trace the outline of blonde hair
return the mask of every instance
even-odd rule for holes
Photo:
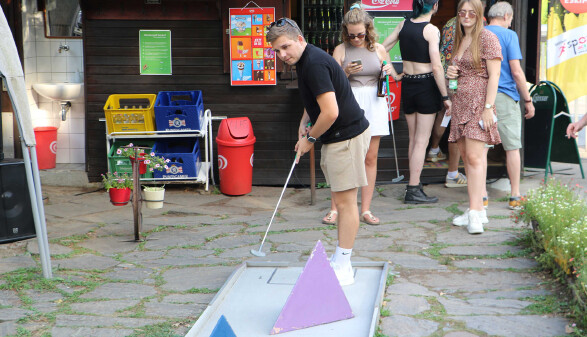
[[[366,33],[365,40],[366,44],[366,48],[370,51],[374,51],[375,47],[374,46],[378,39],[378,35],[375,31],[373,19],[369,14],[360,7],[361,2],[357,2],[352,5],[350,10],[345,14],[342,24],[341,39],[344,43],[348,43],[350,40],[348,36],[348,25],[361,24],[365,25]]]
[[[457,9],[457,13],[460,11],[465,3],[469,3],[473,8],[476,15],[476,20],[475,24],[471,33],[471,41],[470,48],[473,58],[473,63],[475,68],[477,69],[481,68],[480,35],[482,30],[484,29],[483,24],[483,8],[482,4],[480,0],[460,0]],[[459,49],[465,34],[464,29],[460,22],[460,16],[457,15],[458,18],[457,23],[457,27],[455,37],[454,49],[457,53]]]

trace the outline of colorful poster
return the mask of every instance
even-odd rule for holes
[[[139,34],[140,62],[140,75],[172,75],[171,45],[171,34],[170,30],[140,30]]]
[[[568,0],[550,0],[548,4],[547,25],[547,39],[546,72],[547,80],[551,81],[558,85],[566,96],[567,101],[572,101],[587,94],[587,49],[587,3]]]
[[[275,17],[275,8],[229,8],[230,21],[230,42],[231,86],[248,85],[276,85],[276,70],[275,65],[276,61],[275,54],[269,43],[265,40],[265,34]]]
[[[412,6],[413,0],[361,0],[362,8],[368,11],[412,11]]]
[[[398,24],[405,19],[401,17],[374,17],[374,23],[375,29],[379,36],[379,43],[381,43],[391,34]],[[391,62],[402,62],[402,60],[399,46],[399,42],[389,51]]]

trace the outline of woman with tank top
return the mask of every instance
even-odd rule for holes
[[[428,144],[436,114],[442,110],[442,103],[449,112],[452,105],[447,94],[443,68],[441,63],[439,50],[440,34],[439,29],[430,23],[430,19],[438,10],[438,0],[413,0],[413,16],[401,22],[389,36],[382,42],[387,52],[399,41],[401,54],[403,62],[402,101],[409,131],[409,148],[408,155],[410,176],[403,203],[413,204],[430,203],[438,202],[438,198],[428,196],[424,193],[420,180]]]
[[[334,51],[333,56],[347,74],[355,98],[363,110],[370,124],[371,138],[369,149],[365,159],[365,163],[368,185],[361,188],[361,205],[360,220],[371,225],[378,225],[381,221],[371,213],[370,207],[376,179],[378,151],[381,136],[389,135],[388,116],[386,101],[384,97],[377,97],[377,84],[382,69],[382,62],[386,59],[387,65],[383,67],[383,71],[389,71],[391,67],[389,57],[382,45],[376,43],[377,37],[374,28],[373,20],[367,12],[361,9],[360,3],[355,3],[345,15],[343,20],[341,34],[343,43],[337,46]],[[321,222],[327,224],[336,224],[337,212],[332,195],[331,202],[331,209]],[[360,59],[361,64],[352,62]]]

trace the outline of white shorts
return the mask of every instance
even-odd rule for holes
[[[374,86],[370,87],[351,87],[353,93],[358,104],[364,111],[366,117],[370,124],[371,136],[386,136],[390,134],[389,123],[389,116],[388,109],[385,97],[377,97],[377,87]]]

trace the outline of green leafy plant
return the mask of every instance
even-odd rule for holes
[[[133,184],[132,177],[126,173],[121,173],[115,172],[113,173],[109,172],[101,175],[104,187],[107,191],[113,188],[128,188],[133,189]]]
[[[167,164],[171,161],[161,156],[157,156],[154,152],[145,152],[145,149],[135,149],[134,144],[130,143],[128,145],[118,148],[116,152],[118,155],[123,156],[130,158],[134,161],[135,155],[138,155],[139,159],[144,162],[144,163],[149,169],[152,173],[155,170],[161,171],[168,168]]]

